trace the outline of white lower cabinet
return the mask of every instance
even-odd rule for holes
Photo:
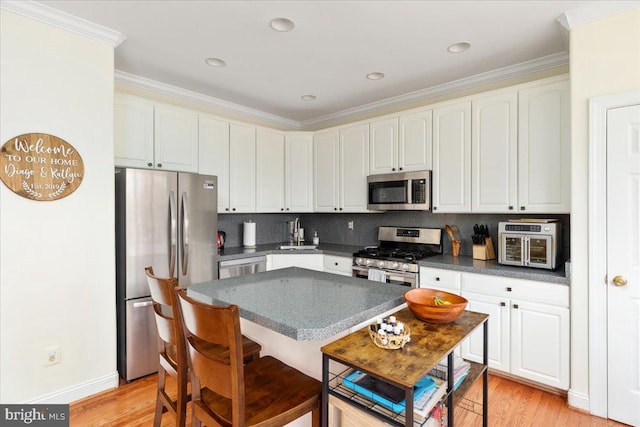
[[[423,267],[420,267],[419,276],[419,288],[428,288],[440,290],[458,295],[460,295],[460,282],[461,272]]]
[[[569,288],[564,285],[475,274],[463,273],[461,284],[461,295],[469,301],[468,310],[489,314],[489,367],[493,369],[563,390],[568,390],[569,384]],[[475,333],[462,343],[462,358],[482,363],[482,331]]]
[[[323,255],[315,253],[311,254],[279,254],[267,255],[267,271],[291,267],[298,267],[318,271],[323,271],[324,267],[323,260]]]
[[[345,276],[352,276],[353,257],[345,257],[329,255],[324,255],[323,260],[323,271]]]

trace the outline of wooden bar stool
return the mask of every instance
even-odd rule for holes
[[[219,307],[199,302],[188,297],[184,289],[177,288],[178,306],[183,322],[191,372],[193,425],[246,427],[244,426],[282,426],[309,412],[312,413],[313,426],[319,427],[322,383],[270,356],[263,357],[246,365],[242,363],[242,342],[238,306]],[[213,358],[202,349],[209,344],[228,346],[230,351],[228,360]]]
[[[174,278],[159,278],[154,276],[152,267],[147,267],[145,270],[153,303],[158,335],[158,351],[159,355],[157,396],[154,420],[154,427],[160,426],[163,412],[170,411],[175,417],[177,426],[181,427],[185,426],[186,416],[186,405],[190,398],[187,385],[189,380],[187,355],[183,328],[177,311],[176,296],[174,290],[178,285],[178,280]],[[246,362],[258,359],[262,346],[247,338],[242,336],[242,353]],[[228,347],[216,345],[206,347],[205,351],[216,357],[223,359],[228,358],[229,351]],[[173,400],[166,392],[165,387],[167,374],[177,382],[177,399]]]

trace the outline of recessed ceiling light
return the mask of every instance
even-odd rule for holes
[[[467,50],[472,46],[469,42],[458,42],[452,44],[447,48],[448,52],[453,53],[459,53],[463,52]]]
[[[367,79],[372,80],[377,80],[381,79],[385,77],[385,74],[381,72],[372,72],[367,75]]]
[[[312,101],[317,99],[316,95],[308,94],[306,95],[301,96],[301,99],[305,101]]]
[[[287,18],[282,17],[278,17],[271,20],[269,26],[274,30],[280,32],[284,32],[291,31],[295,27],[295,23],[291,20]]]
[[[204,61],[209,65],[215,67],[224,67],[226,64],[227,63],[223,60],[219,58],[208,58]]]

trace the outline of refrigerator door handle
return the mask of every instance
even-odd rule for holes
[[[139,302],[133,303],[133,307],[136,308],[146,307],[149,306],[153,305],[153,301],[147,301],[145,302]]]
[[[177,217],[176,219],[177,211],[176,206],[175,195],[173,191],[169,191],[169,196],[170,224],[170,237],[169,235],[170,246],[169,273],[170,277],[175,277],[175,271],[177,251]]]
[[[187,275],[188,267],[189,247],[190,233],[189,227],[190,227],[189,207],[188,198],[187,192],[182,192],[182,199],[181,203],[182,207],[182,275],[185,276]]]

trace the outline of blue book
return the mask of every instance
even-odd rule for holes
[[[355,371],[341,381],[344,386],[396,412],[401,412],[406,410],[405,392],[402,388],[392,385],[360,371]],[[414,387],[414,401],[420,398],[423,394],[437,386],[435,382],[430,376],[424,376]]]

